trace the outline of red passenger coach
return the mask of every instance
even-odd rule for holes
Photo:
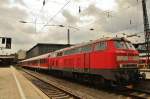
[[[123,38],[104,38],[106,39],[101,39],[93,41],[86,43],[80,44],[70,47],[53,52],[45,55],[22,61],[23,65],[23,66],[27,66],[39,68],[43,68],[51,70],[55,70],[59,72],[65,72],[71,73],[75,76],[72,77],[76,77],[81,75],[84,76],[93,77],[95,76],[101,78],[121,84],[133,82],[138,80],[142,78],[138,70],[138,66],[137,65],[139,60],[139,56],[138,51],[136,51],[132,44],[127,40]]]
[[[48,63],[48,59],[49,53],[35,57],[24,60],[20,62],[21,66],[33,68],[44,69],[48,69],[49,64]]]

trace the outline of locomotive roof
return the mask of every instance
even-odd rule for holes
[[[72,49],[78,47],[79,47],[90,44],[102,41],[116,40],[123,40],[129,42],[131,41],[129,41],[125,38],[121,38],[115,37],[111,38],[113,37],[105,37],[107,38],[102,38],[95,40],[93,40],[89,42],[77,44],[73,46],[62,49],[55,51],[56,52],[60,52],[65,50]]]
[[[45,58],[50,56],[52,54],[50,53],[55,53],[60,52],[71,49],[78,47],[79,47],[90,44],[102,41],[116,40],[123,40],[129,42],[131,42],[124,38],[113,37],[115,38],[109,37],[105,37],[107,38],[102,38],[88,42],[74,45],[74,46],[69,47],[62,49],[52,52],[48,53],[38,56],[34,57],[21,61],[22,62],[35,60]]]

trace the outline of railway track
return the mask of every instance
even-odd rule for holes
[[[129,93],[129,95],[137,96],[138,97],[142,99],[150,99],[150,80],[148,79],[141,81],[140,83],[134,86],[135,87],[131,89],[127,89]]]
[[[134,89],[124,88],[124,90],[119,91],[119,90],[115,93],[120,94],[121,94],[125,96],[129,97],[129,99],[150,99],[150,93],[147,91],[139,89],[136,89],[132,88]]]
[[[32,71],[28,70],[30,71],[23,69],[22,68],[23,72],[24,72],[28,74],[29,75],[25,75],[26,77],[42,90],[45,94],[51,98],[68,99],[82,99],[84,98],[78,95],[67,92],[61,88],[59,88],[56,86],[52,85],[47,82],[44,81],[40,79],[42,76],[40,78],[40,74],[36,76],[35,75],[36,73]],[[121,88],[121,90],[117,89],[117,91],[115,88],[115,91],[111,89],[112,90],[106,89],[107,90],[103,89],[98,89],[105,92],[107,92],[118,95],[122,95],[129,98],[126,99],[150,99],[150,90],[144,90],[144,87],[142,90],[142,87],[137,87],[139,88],[134,89],[136,88],[132,89],[126,88]],[[89,98],[92,99],[98,99],[96,98]],[[146,82],[148,81],[147,79]]]
[[[80,97],[66,91],[61,88],[58,87],[53,85],[48,82],[47,82],[32,74],[32,73],[25,70],[22,71],[27,74],[24,74],[27,79],[28,79],[34,84],[45,94],[51,99],[82,99]]]

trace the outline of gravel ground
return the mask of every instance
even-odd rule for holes
[[[43,79],[48,81],[56,85],[57,86],[62,87],[60,88],[65,88],[66,90],[74,92],[81,96],[82,96],[83,99],[128,99],[130,98],[120,95],[118,95],[112,92],[114,91],[112,90],[109,92],[102,90],[98,89],[90,88],[86,86],[85,86],[75,83],[61,79],[50,76],[49,76],[42,74],[38,74],[38,75],[43,77]]]

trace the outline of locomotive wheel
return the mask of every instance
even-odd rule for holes
[[[117,83],[116,85],[115,82],[110,80],[105,80],[105,83],[104,84],[106,88],[111,89],[117,87]]]
[[[143,80],[147,79],[146,78],[146,74],[144,73],[141,74]]]

